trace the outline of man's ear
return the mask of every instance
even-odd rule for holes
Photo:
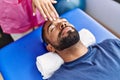
[[[55,48],[50,44],[48,44],[46,48],[47,48],[47,50],[51,52],[55,52]]]

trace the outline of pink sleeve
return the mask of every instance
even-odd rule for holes
[[[44,20],[40,13],[38,11],[36,16],[33,16],[32,6],[31,2],[32,4],[31,0],[0,0],[0,15],[1,13],[0,18],[0,23],[1,27],[5,33],[21,33],[26,31],[34,27],[34,26],[38,26],[41,25],[44,21]]]

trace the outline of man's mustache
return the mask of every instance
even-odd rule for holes
[[[64,26],[66,27],[62,28],[58,35],[58,37],[61,37],[62,33],[65,28],[70,27],[73,29],[75,29],[71,26]]]

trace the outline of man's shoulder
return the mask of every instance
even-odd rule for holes
[[[103,41],[99,44],[115,44],[120,45],[120,39],[107,39]]]
[[[47,80],[61,80],[62,76],[63,75],[64,75],[63,71],[64,71],[62,67],[59,68],[59,69],[54,72],[54,74]],[[63,78],[63,80],[64,80],[64,79]]]
[[[107,48],[108,49],[113,48],[117,47],[115,48],[120,48],[120,40],[118,39],[107,39],[97,44],[98,45],[106,49]]]
[[[58,70],[54,72],[54,74],[47,80],[71,80],[71,75],[70,77],[71,73],[70,75],[71,71],[73,74],[73,71],[68,70],[68,67],[66,67],[65,68],[64,63]]]
[[[114,39],[106,39],[102,41],[104,42],[113,42],[120,41],[120,40],[116,38]]]

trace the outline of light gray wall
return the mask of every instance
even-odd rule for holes
[[[103,24],[111,29],[115,32],[120,35],[120,4],[112,0],[86,0],[86,6],[87,4],[86,8],[86,12],[92,16]]]

